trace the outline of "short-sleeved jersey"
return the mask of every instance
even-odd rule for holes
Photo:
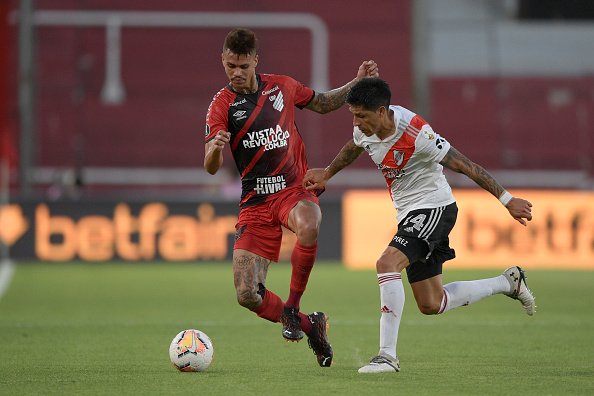
[[[304,145],[295,123],[295,107],[303,108],[311,101],[315,93],[312,89],[287,76],[279,75],[257,74],[258,88],[254,94],[241,94],[234,91],[229,84],[214,96],[207,112],[205,138],[206,142],[211,141],[220,130],[231,132],[230,147],[242,181],[242,192],[240,207],[246,207],[263,202],[276,193],[286,188],[301,185],[303,177],[307,169],[307,163]]]
[[[449,142],[434,132],[428,123],[418,115],[400,106],[389,106],[394,114],[394,121],[397,129],[394,134],[383,140],[375,135],[368,137],[361,132],[358,127],[354,127],[353,138],[356,145],[366,150],[385,178],[394,207],[398,210],[398,222],[402,221],[410,211],[425,208],[435,208],[455,202],[451,189],[443,173],[443,167],[439,163],[444,157],[450,148]]]

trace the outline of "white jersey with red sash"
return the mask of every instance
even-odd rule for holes
[[[365,149],[385,178],[394,207],[398,210],[398,221],[403,220],[410,211],[423,208],[435,208],[448,205],[455,202],[451,189],[443,173],[443,167],[439,163],[444,157],[450,148],[450,143],[437,134],[424,119],[404,107],[391,105],[389,109],[393,111],[396,130],[394,134],[383,140],[374,135],[367,137],[358,128],[354,127],[353,138],[356,145]]]

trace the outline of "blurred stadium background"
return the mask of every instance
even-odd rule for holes
[[[525,231],[508,219],[498,202],[460,175],[447,174],[462,205],[454,243],[459,257],[452,266],[501,268],[509,260],[534,268],[594,268],[594,7],[591,1],[533,0],[384,0],[362,7],[336,0],[314,2],[169,0],[166,4],[155,0],[7,0],[0,2],[0,120],[3,186],[0,235],[5,255],[17,260],[67,261],[197,261],[230,259],[240,182],[228,151],[224,169],[213,177],[202,170],[204,117],[212,96],[227,82],[219,60],[223,38],[230,27],[243,26],[257,30],[260,42],[259,72],[288,74],[320,91],[348,82],[363,59],[374,59],[395,93],[392,101],[418,112],[455,146],[489,170],[508,190],[519,191],[535,204],[535,220]],[[322,199],[324,213],[319,260],[340,260],[352,267],[371,268],[395,228],[395,215],[385,192],[384,181],[367,158],[361,159],[338,175]],[[325,166],[351,135],[351,119],[346,109],[322,116],[307,111],[299,112],[297,121],[307,146],[310,166]],[[291,236],[287,234],[285,254],[292,248]]]

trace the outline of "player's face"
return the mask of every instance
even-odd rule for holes
[[[382,111],[383,107],[381,107],[377,110],[373,111],[371,110],[367,110],[360,106],[349,106],[349,110],[353,115],[353,125],[359,128],[363,134],[369,137],[376,133],[380,132],[382,123]]]
[[[232,86],[235,91],[245,93],[255,91],[257,84],[255,69],[257,65],[258,59],[257,54],[239,55],[235,54],[228,50],[225,50],[222,54],[222,62],[228,78]]]

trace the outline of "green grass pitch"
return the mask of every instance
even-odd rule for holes
[[[360,375],[356,370],[378,351],[379,294],[375,274],[370,271],[349,271],[334,263],[317,263],[301,305],[304,311],[322,310],[330,315],[330,338],[336,355],[332,368],[319,368],[306,342],[286,343],[281,337],[279,325],[262,320],[236,304],[230,263],[89,264],[18,263],[9,289],[0,301],[0,395],[49,394],[119,394],[292,395],[459,394],[524,394],[539,395],[594,394],[594,272],[528,271],[528,283],[536,295],[538,308],[535,317],[526,316],[518,302],[499,295],[436,317],[420,315],[405,280],[407,298],[397,347],[403,371],[394,374]],[[168,346],[175,333],[187,328],[200,328],[212,338],[216,354],[211,367],[204,373],[180,373],[169,363]],[[290,272],[288,263],[271,264],[267,286],[286,299]],[[445,282],[498,275],[497,271],[459,271],[446,269]]]

